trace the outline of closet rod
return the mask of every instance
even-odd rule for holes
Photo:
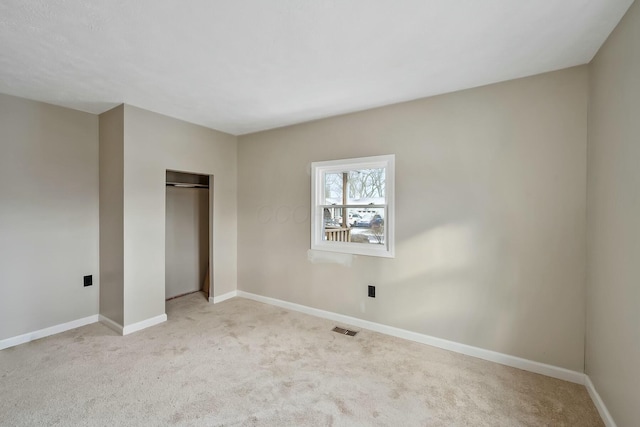
[[[170,186],[188,188],[202,188],[207,189],[210,187],[206,184],[188,183],[170,182],[166,182],[166,186]]]

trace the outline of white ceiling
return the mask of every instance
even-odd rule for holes
[[[234,134],[242,134],[555,70],[589,62],[634,0],[221,0],[1,0],[0,5],[0,92],[99,114],[122,102]]]

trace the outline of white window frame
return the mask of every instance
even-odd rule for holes
[[[325,251],[360,255],[395,258],[395,155],[376,156],[317,162],[312,162],[311,167],[311,249]],[[328,206],[325,199],[324,173],[341,173],[349,170],[366,169],[374,169],[376,168],[385,168],[385,197],[386,201],[385,207],[385,243],[380,245],[365,243],[330,241],[324,240],[324,208]],[[356,208],[360,205],[348,205]],[[370,207],[363,204],[363,208]]]

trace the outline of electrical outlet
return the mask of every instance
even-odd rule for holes
[[[84,287],[92,286],[92,275],[87,275],[83,277]]]
[[[368,285],[368,297],[375,298],[375,286],[371,285]]]

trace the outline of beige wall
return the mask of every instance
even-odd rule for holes
[[[195,291],[201,290],[202,288],[208,265],[209,251],[209,190],[201,188],[185,188],[166,186],[166,209],[165,242],[166,264],[165,276],[166,298],[172,297]]]
[[[99,116],[100,140],[99,158],[100,180],[100,276],[101,280],[100,297],[100,314],[120,325],[123,325],[124,262],[123,247],[124,231],[123,226],[124,132],[124,107],[121,105]]]
[[[213,176],[213,248],[212,255],[213,297],[236,290],[237,261],[236,200],[237,194],[236,137],[130,106],[125,104],[124,150],[124,326],[165,314],[165,173],[167,169]]]
[[[640,406],[638,402],[638,387],[640,381],[640,264],[638,257],[640,250],[640,6],[636,1],[592,62],[590,70],[590,91],[588,163],[588,249],[586,371],[619,427],[638,425],[640,418]]]
[[[98,119],[95,115],[0,94],[0,139],[3,147],[0,156],[0,340],[97,314],[99,290],[98,229]],[[83,276],[93,274],[94,283],[92,287],[83,288]]]
[[[577,68],[240,137],[238,149],[238,286],[241,290],[365,319],[578,371],[583,369],[585,250],[587,87],[587,67]],[[309,163],[313,161],[375,155],[396,153],[396,259],[355,257],[351,267],[333,264],[312,264],[306,259],[310,241],[309,207],[310,201]],[[367,298],[366,284],[377,285],[377,298]]]

